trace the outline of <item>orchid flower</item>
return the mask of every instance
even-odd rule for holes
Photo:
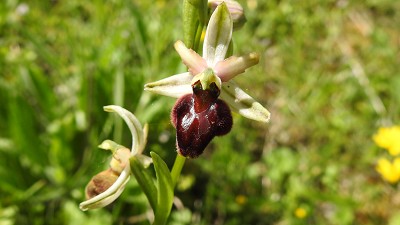
[[[193,158],[199,156],[214,137],[227,134],[232,128],[232,117],[229,108],[248,118],[267,123],[271,115],[261,104],[257,102],[235,84],[231,79],[259,62],[259,56],[256,52],[241,57],[232,56],[225,60],[232,37],[233,22],[226,3],[222,2],[212,14],[208,24],[203,45],[203,57],[194,51],[187,48],[183,42],[177,41],[174,46],[184,63],[188,68],[189,72],[172,76],[153,83],[145,84],[145,90],[160,94],[179,98],[174,107],[171,114],[171,120],[177,131],[177,152],[183,156]]]
[[[132,145],[131,150],[110,140],[104,141],[99,147],[106,150],[111,150],[113,154],[110,164],[110,168],[101,172],[93,177],[86,187],[86,196],[88,199],[80,204],[80,209],[84,211],[107,206],[120,196],[131,176],[131,170],[129,160],[130,158],[135,157],[147,168],[153,160],[149,157],[141,154],[142,153],[146,144],[147,136],[147,123],[142,129],[142,126],[135,116],[127,110],[119,106],[111,105],[103,107],[106,112],[116,112],[127,124],[132,135]]]
[[[236,76],[244,72],[248,68],[259,63],[259,55],[256,53],[251,53],[244,56],[232,56],[226,59],[226,56],[232,36],[233,24],[231,16],[225,3],[221,3],[215,10],[211,17],[207,28],[203,45],[203,56],[201,56],[194,51],[186,47],[183,42],[177,41],[174,46],[184,63],[189,68],[189,72],[174,75],[155,82],[149,83],[145,85],[145,90],[158,94],[177,98],[192,93],[192,84],[199,80],[200,76],[195,76],[211,69],[215,77],[216,85],[221,91],[220,98],[227,103],[232,110],[247,118],[265,123],[269,122],[270,116],[270,112],[239,87],[232,79]]]

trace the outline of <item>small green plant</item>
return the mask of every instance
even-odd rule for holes
[[[79,204],[82,211],[106,206],[120,196],[131,176],[133,174],[147,198],[154,213],[154,219],[153,224],[158,225],[166,224],[170,214],[173,202],[175,186],[179,177],[186,158],[197,158],[214,137],[229,133],[233,124],[230,108],[245,117],[266,123],[270,117],[268,110],[233,83],[232,78],[242,73],[248,68],[258,63],[259,59],[258,54],[254,53],[239,57],[233,56],[227,57],[232,46],[231,39],[235,21],[232,19],[231,10],[237,13],[241,6],[235,1],[212,3],[214,10],[209,18],[207,0],[184,1],[184,20],[192,25],[185,28],[186,43],[192,48],[198,49],[202,46],[203,57],[180,41],[176,42],[175,48],[190,72],[176,75],[145,85],[145,90],[155,93],[179,98],[172,110],[171,117],[172,123],[176,129],[176,136],[177,156],[171,171],[159,155],[154,152],[150,152],[151,158],[142,154],[145,147],[147,132],[146,125],[144,129],[136,117],[125,109],[118,106],[105,106],[106,111],[115,112],[124,119],[132,135],[132,146],[130,150],[110,140],[103,142],[99,147],[111,151],[113,155],[110,164],[110,168],[94,176],[86,187],[86,196],[88,200]],[[156,178],[152,177],[147,169],[150,163],[154,164]],[[196,34],[191,31],[204,33],[204,41],[201,35]],[[239,14],[237,21],[242,21]]]

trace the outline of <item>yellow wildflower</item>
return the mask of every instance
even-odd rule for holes
[[[303,207],[300,207],[296,208],[296,209],[294,213],[297,218],[302,219],[306,217],[307,216],[307,212]]]
[[[244,205],[247,201],[247,197],[243,195],[238,195],[238,197],[237,195],[235,199],[236,203],[238,203],[240,205]]]
[[[391,183],[396,183],[400,178],[400,157],[394,159],[393,163],[392,163],[388,160],[384,158],[382,158],[378,160],[376,168],[377,172],[379,172],[384,179]]]
[[[380,147],[387,149],[390,154],[394,156],[399,155],[400,153],[400,126],[394,126],[390,127],[385,127],[379,128],[378,132],[373,136],[373,139],[376,144]]]

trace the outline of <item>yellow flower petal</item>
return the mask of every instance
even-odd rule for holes
[[[383,178],[384,179],[391,183],[396,183],[400,178],[400,158],[396,158],[393,163],[393,164],[388,160],[384,158],[382,158],[378,160],[376,168],[377,172],[380,173]]]
[[[399,155],[400,153],[400,126],[394,126],[390,127],[385,127],[379,128],[378,132],[373,136],[373,139],[376,144],[380,147],[387,149],[390,154],[394,156]]]
[[[300,207],[296,208],[296,209],[294,213],[297,218],[302,219],[306,217],[307,216],[307,212],[304,208]]]

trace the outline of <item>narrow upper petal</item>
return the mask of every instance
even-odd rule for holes
[[[270,116],[270,112],[265,108],[258,102],[254,100],[254,99],[241,89],[231,80],[222,84],[222,91],[220,97],[222,99],[231,107],[231,109],[237,112],[241,115],[247,118],[261,122],[265,123],[269,122]]]
[[[251,53],[244,56],[236,57],[238,56],[232,56],[228,58],[223,61],[218,62],[215,67],[214,70],[220,79],[224,82],[228,81],[237,75],[244,73],[246,69],[254,65],[258,64],[259,60],[259,54],[257,53]]]
[[[171,97],[178,98],[186,94],[192,93],[191,80],[192,82],[193,76],[188,72],[184,73],[171,76],[155,82],[149,83],[146,84],[144,90],[149,91],[154,93]]]
[[[174,46],[176,50],[180,56],[184,64],[188,67],[189,71],[192,75],[196,75],[200,73],[206,69],[207,68],[207,64],[206,62],[201,56],[191,49],[188,49],[182,41],[177,41]]]
[[[125,122],[129,128],[132,135],[132,139],[131,156],[139,154],[143,151],[145,141],[144,138],[144,134],[142,126],[137,118],[129,111],[119,106],[114,105],[104,106],[104,110],[108,112],[116,112]]]
[[[232,35],[233,25],[232,19],[228,9],[224,2],[219,5],[213,13],[209,21],[203,45],[203,57],[207,62],[208,67],[215,67],[216,63],[225,59],[226,54],[228,50]]]

